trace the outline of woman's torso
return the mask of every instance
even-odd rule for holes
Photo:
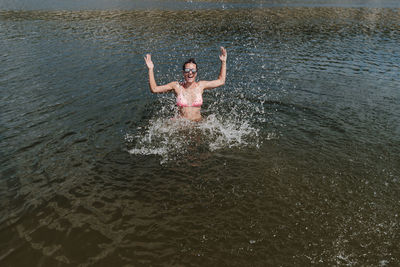
[[[202,89],[199,83],[193,84],[186,88],[184,83],[179,83],[176,92],[176,99],[178,107],[179,107],[180,115],[185,118],[196,121],[201,120],[201,105],[203,104],[203,100],[202,96],[203,92],[203,87]]]

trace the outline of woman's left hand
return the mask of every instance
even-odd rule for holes
[[[221,53],[219,57],[221,61],[222,62],[226,62],[227,58],[227,53],[225,48],[224,47],[220,47]]]
[[[144,59],[149,70],[150,69],[154,69],[154,65],[151,59],[151,55],[150,54],[146,54],[146,57],[145,55]]]

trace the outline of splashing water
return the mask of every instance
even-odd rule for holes
[[[278,138],[275,132],[270,132],[271,129],[266,130],[267,118],[274,114],[265,110],[265,101],[274,97],[269,88],[253,87],[251,83],[242,83],[224,90],[217,90],[203,95],[206,103],[202,111],[203,120],[199,122],[193,122],[179,117],[174,100],[170,95],[159,96],[159,102],[155,103],[157,107],[150,111],[153,115],[145,125],[137,128],[134,134],[126,133],[125,140],[130,154],[139,155],[157,155],[161,157],[161,163],[182,159],[188,155],[195,160],[201,158],[207,153],[228,149],[259,148],[263,141]]]
[[[251,126],[249,122],[244,120],[237,120],[234,118],[220,118],[216,115],[212,114],[203,119],[201,122],[192,122],[188,120],[180,118],[163,118],[151,119],[146,127],[138,129],[138,135],[125,134],[125,140],[130,148],[128,150],[130,154],[143,155],[156,155],[161,156],[161,163],[165,163],[169,161],[174,160],[189,154],[192,156],[229,148],[260,147],[259,129]]]

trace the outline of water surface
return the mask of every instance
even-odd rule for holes
[[[341,2],[329,7],[305,1],[296,6],[287,6],[283,1],[271,7],[252,2],[246,7],[223,8],[209,2],[210,8],[181,8],[182,2],[174,2],[177,8],[145,8],[114,10],[31,8],[0,11],[1,87],[0,134],[1,138],[0,221],[0,264],[6,266],[123,266],[151,265],[216,266],[284,266],[309,265],[392,266],[399,262],[400,158],[400,55],[400,12],[390,1],[382,2],[387,6],[348,6]],[[218,49],[221,45],[228,49],[228,75],[226,85],[204,94],[203,121],[199,123],[171,119],[177,112],[173,95],[151,95],[147,85],[147,71],[142,57],[151,51],[156,67],[156,77],[159,84],[181,79],[181,63],[194,56],[199,63],[199,78],[216,79],[219,70]],[[229,1],[224,4],[239,5],[243,2]]]

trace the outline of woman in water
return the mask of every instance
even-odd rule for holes
[[[226,74],[226,67],[227,53],[225,48],[221,47],[221,53],[219,57],[221,61],[220,73],[217,80],[209,81],[200,81],[196,82],[197,72],[198,71],[197,64],[194,59],[190,59],[183,64],[183,70],[184,82],[179,82],[175,81],[164,85],[157,85],[154,75],[154,65],[151,59],[151,55],[149,54],[144,58],[149,71],[149,85],[152,93],[163,93],[171,91],[174,91],[179,111],[181,117],[194,121],[200,121],[202,117],[200,112],[203,101],[202,97],[204,90],[216,88],[225,84]]]

